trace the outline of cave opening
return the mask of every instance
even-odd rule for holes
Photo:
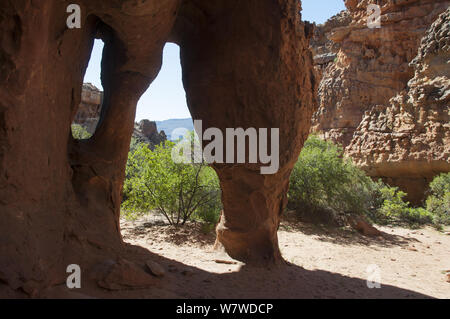
[[[179,136],[170,136],[175,129],[184,128],[190,131],[193,129],[191,115],[187,105],[186,96],[182,81],[182,71],[180,57],[180,47],[176,44],[167,42],[163,50],[162,66],[156,78],[147,90],[141,97],[138,103],[136,113],[136,123],[145,120],[154,121],[159,126],[158,130],[164,129],[168,139],[175,140]]]
[[[183,77],[179,45],[168,41],[162,50],[162,64],[157,76],[140,98],[137,104],[133,135],[132,136],[123,193],[123,200],[121,212],[121,222],[132,219],[137,222],[141,222],[159,225],[163,223],[175,226],[184,225],[189,226],[191,221],[210,224],[204,227],[211,234],[219,218],[221,209],[220,188],[217,173],[205,163],[189,162],[178,162],[173,153],[178,146],[188,141],[187,137],[195,135],[193,119],[187,104],[187,98],[183,83]],[[199,188],[207,187],[201,183],[211,183],[215,185],[214,189],[208,189],[209,194],[214,194],[214,209],[211,205],[207,207],[215,210],[208,212],[196,210],[197,205],[204,205],[203,198],[206,192],[199,192]],[[140,183],[157,185],[148,192],[140,192],[140,196],[134,196]],[[166,192],[160,188],[159,184],[165,184],[171,181],[171,191]],[[147,153],[140,150],[143,145],[148,147],[153,153],[151,160]],[[150,197],[160,203],[156,206],[143,203]],[[140,167],[141,171],[136,173],[134,169],[129,169],[136,164]],[[153,170],[155,174],[146,174],[146,169]],[[136,213],[136,204],[142,210]],[[172,203],[175,207],[175,211],[170,211]],[[138,157],[139,163],[135,162]]]
[[[193,124],[186,100],[186,96],[182,81],[182,73],[180,57],[180,47],[173,43],[167,43],[164,48],[162,57],[163,63],[158,75],[138,101],[135,120],[136,130],[148,128],[149,122],[158,129],[158,133],[163,130],[168,140],[176,140],[193,130]],[[103,88],[101,78],[101,67],[104,44],[103,40],[95,39],[88,66],[85,73],[81,95],[81,102],[72,123],[72,133],[75,139],[83,139],[94,134],[97,125],[99,121],[103,99]]]
[[[74,139],[89,139],[94,133],[98,124],[103,100],[103,88],[101,80],[101,65],[104,43],[101,39],[95,39],[87,68],[85,74],[81,94],[81,101],[79,105],[75,116],[72,123],[72,135]]]

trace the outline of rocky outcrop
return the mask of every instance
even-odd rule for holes
[[[151,149],[154,149],[155,146],[165,142],[167,139],[166,135],[164,131],[158,132],[156,123],[148,120],[143,120],[135,124],[134,131],[132,136],[137,139],[138,142],[144,143],[148,144]]]
[[[382,178],[390,184],[399,186],[408,193],[410,200],[417,204],[423,199],[427,186],[434,176],[442,172],[450,172],[450,13],[449,8],[433,24],[421,41],[417,57],[409,64],[414,70],[414,76],[408,83],[406,89],[394,97],[385,105],[377,105],[366,112],[355,133],[352,141],[346,150],[347,155],[351,157],[357,165],[363,168],[373,177]]]
[[[94,134],[96,128],[99,120],[103,101],[103,92],[99,90],[96,86],[91,83],[83,83],[83,87],[81,91],[81,102],[78,108],[78,110],[73,121],[74,124],[78,124],[84,127],[90,134]],[[158,132],[156,125],[156,123],[148,120],[144,120],[134,124],[133,137],[139,142],[148,144],[151,149],[167,140],[166,135],[164,131]]]
[[[308,42],[312,30],[309,25],[301,22],[299,0],[219,0],[215,1],[181,0],[116,1],[78,0],[81,28],[67,28],[68,8],[72,1],[61,0],[31,1],[4,0],[0,3],[0,282],[16,290],[32,291],[35,296],[46,287],[66,283],[67,265],[78,264],[84,272],[104,260],[119,260],[126,250],[121,238],[119,220],[122,188],[130,141],[132,136],[137,102],[161,69],[163,47],[168,40],[180,44],[184,85],[190,110],[194,119],[203,119],[203,129],[214,127],[222,129],[233,127],[280,128],[279,171],[272,175],[260,175],[260,168],[263,164],[215,164],[222,187],[224,214],[218,232],[219,240],[232,257],[248,262],[261,263],[275,263],[281,260],[277,237],[280,216],[285,206],[290,173],[310,129],[311,116],[316,107],[314,96],[316,88],[312,58]],[[71,126],[80,105],[83,80],[95,37],[104,40],[101,77],[104,94],[99,123],[91,139],[75,141],[71,136]],[[126,265],[113,272],[114,288],[126,287],[126,276],[116,276]],[[132,286],[148,285],[144,276],[135,275]],[[133,263],[133,255],[126,259]]]
[[[442,76],[447,71],[445,62],[423,62],[422,53],[417,54],[422,38],[427,30],[443,11],[449,7],[450,1],[438,0],[392,1],[346,0],[347,10],[332,18],[322,26],[318,26],[312,45],[317,69],[322,73],[318,92],[319,108],[313,117],[312,131],[326,139],[342,144],[346,149],[345,154],[351,158],[372,177],[378,178],[407,192],[410,201],[417,205],[423,200],[428,183],[438,173],[448,171],[448,150],[445,146],[448,117],[448,101],[433,103],[431,96],[445,92]],[[369,4],[378,4],[381,10],[380,28],[370,28],[367,22],[371,13],[368,9]],[[419,69],[427,65],[428,74],[420,74]],[[336,54],[335,60],[331,61],[332,54]],[[443,40],[446,35],[440,35]]]
[[[94,134],[100,118],[101,110],[103,99],[103,92],[101,91],[91,83],[84,83],[82,88],[81,97],[81,102],[72,124],[78,124],[84,127],[90,134]],[[133,134],[132,136],[139,142],[148,144],[151,149],[163,142],[167,140],[167,138],[164,131],[158,132],[156,123],[148,120],[143,120],[138,123],[135,123]]]
[[[314,59],[314,64],[321,78],[324,71],[328,65],[336,60],[340,45],[340,44],[329,39],[329,34],[338,28],[347,26],[351,23],[352,19],[349,11],[345,10],[329,19],[326,23],[314,27],[314,35],[311,40],[310,44]]]
[[[372,0],[347,0],[345,3],[352,21],[347,25],[333,27],[338,19],[334,17],[329,23],[332,30],[325,32],[330,40],[336,44],[326,46],[339,48],[335,62],[329,64],[323,72],[323,77],[319,86],[319,108],[313,119],[313,131],[328,139],[341,143],[346,146],[351,142],[353,134],[359,125],[365,112],[378,105],[387,105],[389,100],[399,92],[406,88],[407,83],[414,75],[413,68],[408,65],[416,55],[422,37],[427,29],[438,16],[449,6],[450,2],[443,0],[424,0],[402,1],[384,0],[380,1]],[[380,6],[381,12],[381,28],[369,28],[367,22],[369,16],[368,11],[368,4],[376,4]],[[321,57],[317,56],[315,62],[320,63]]]
[[[100,115],[101,107],[103,99],[103,92],[101,91],[91,83],[84,83],[82,87],[81,98],[81,102],[78,109],[77,113],[73,121],[74,124],[78,124],[83,126],[90,134],[94,134]]]

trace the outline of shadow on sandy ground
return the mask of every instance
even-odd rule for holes
[[[244,265],[237,272],[233,272],[221,274],[208,272],[198,268],[185,265],[181,263],[152,253],[144,248],[127,244],[125,258],[143,266],[146,260],[150,259],[157,262],[165,268],[167,272],[165,276],[156,280],[153,288],[137,290],[108,291],[98,288],[94,282],[87,282],[79,292],[81,297],[108,298],[159,298],[163,299],[174,298],[201,299],[207,298],[218,299],[246,299],[250,298],[263,299],[276,299],[321,298],[325,299],[342,298],[393,298],[397,299],[410,298],[433,298],[423,294],[398,287],[384,285],[379,289],[368,289],[366,280],[358,278],[353,278],[326,271],[318,270],[310,271],[295,265],[285,264],[269,268],[248,266]],[[64,292],[65,288],[60,287],[51,289],[42,297],[51,298],[76,298],[80,296],[67,294]]]
[[[365,246],[394,247],[400,246],[401,247],[405,247],[413,243],[420,242],[416,238],[399,236],[381,231],[381,236],[373,237],[365,236],[352,229],[349,227],[339,227],[313,224],[301,222],[293,216],[285,216],[283,221],[280,226],[280,230],[291,232],[301,232],[307,235],[316,236],[318,240],[332,243],[338,245],[358,245]]]
[[[42,293],[39,297],[46,298],[150,298],[227,299],[254,298],[259,299],[338,298],[433,298],[426,295],[399,287],[384,285],[379,289],[368,289],[366,279],[348,277],[340,274],[321,270],[308,270],[296,265],[287,263],[269,268],[242,265],[237,271],[225,273],[213,273],[158,255],[142,247],[124,243],[124,250],[120,257],[125,258],[136,263],[145,269],[145,261],[152,260],[163,266],[167,273],[161,278],[156,278],[153,288],[133,290],[110,291],[99,288],[96,283],[84,277],[82,288],[76,291],[70,291],[64,286],[53,287]],[[327,228],[292,221],[282,223],[281,230],[286,231],[299,231],[312,236],[318,236],[320,240],[326,241],[341,245],[376,245],[387,247],[407,245],[416,239],[393,235],[385,233],[380,237],[376,238],[365,237],[349,229]],[[199,232],[201,224],[191,224],[187,227],[175,229],[171,227],[148,223],[143,223],[127,229],[135,235],[144,234],[150,227],[157,226],[161,233],[161,240],[169,240],[176,244],[182,244],[188,240],[201,245],[210,245],[214,243],[215,237],[213,233],[205,234]],[[5,285],[0,282],[0,298],[15,298],[26,297],[25,295],[11,290]],[[111,256],[112,260],[119,256]]]

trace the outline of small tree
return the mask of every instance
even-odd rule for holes
[[[434,178],[434,180],[430,184],[430,195],[427,199],[426,204],[427,210],[431,212],[434,216],[434,223],[439,224],[450,225],[450,173],[444,173]]]
[[[219,222],[220,216],[220,211],[222,210],[221,193],[220,185],[218,177],[215,171],[210,167],[205,167],[201,173],[200,178],[201,181],[204,186],[200,191],[210,198],[210,199],[205,205],[201,205],[196,211],[193,217],[204,222],[204,226],[203,230],[206,232],[212,231],[215,225]]]
[[[205,172],[208,168],[204,162],[191,164],[175,163],[172,158],[172,150],[175,145],[173,142],[167,141],[163,144],[155,147],[153,151],[144,144],[138,146],[134,152],[130,153],[126,171],[127,176],[124,187],[124,193],[126,200],[122,205],[127,215],[132,217],[154,209],[163,215],[171,225],[183,225],[197,212],[204,210],[217,200],[216,186],[203,176],[209,176]]]
[[[373,194],[377,186],[364,172],[353,165],[351,161],[344,158],[342,148],[330,142],[324,141],[315,136],[311,136],[306,142],[292,173],[290,181],[290,189],[288,195],[289,201],[288,206],[303,215],[308,214],[308,217],[317,218],[327,221],[338,221],[344,219],[349,214],[366,214],[374,204]],[[322,214],[323,216],[316,216]]]

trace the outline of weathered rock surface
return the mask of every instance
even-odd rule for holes
[[[299,0],[219,0],[215,1],[181,0],[116,1],[78,0],[81,10],[81,29],[68,29],[66,22],[68,17],[67,8],[72,2],[67,0],[29,1],[5,0],[0,3],[0,280],[14,289],[32,288],[34,294],[47,287],[65,283],[67,265],[77,263],[83,271],[106,259],[116,260],[124,251],[119,222],[121,195],[130,140],[133,133],[137,101],[157,75],[161,67],[163,47],[168,40],[180,44],[183,70],[183,80],[192,117],[203,120],[203,128],[214,127],[220,128],[235,127],[280,128],[280,170],[274,175],[260,175],[259,167],[265,164],[216,165],[223,192],[224,215],[218,237],[231,257],[250,262],[276,262],[281,259],[277,238],[280,215],[284,209],[290,173],[310,129],[311,116],[315,107],[314,93],[316,89],[312,57],[308,47],[312,29],[301,21]],[[82,83],[95,36],[104,41],[101,78],[104,91],[100,120],[92,139],[76,141],[71,136],[71,126],[81,101]],[[119,275],[119,286],[127,286],[121,280]]]
[[[133,133],[133,137],[137,139],[140,142],[148,144],[151,149],[167,140],[167,138],[164,131],[158,132],[156,123],[148,120],[143,120],[135,125]]]
[[[314,114],[312,131],[327,139],[343,144],[346,149],[345,153],[371,176],[384,179],[387,183],[398,186],[409,194],[408,199],[417,205],[424,198],[427,185],[436,174],[448,171],[449,154],[445,145],[448,128],[448,103],[441,95],[446,96],[445,80],[442,76],[449,73],[443,52],[437,54],[437,60],[423,61],[423,52],[416,57],[422,38],[427,30],[443,11],[449,7],[450,1],[436,0],[397,1],[347,0],[347,10],[332,18],[322,26],[318,26],[312,43],[316,68],[322,74],[318,92],[319,110]],[[381,9],[381,28],[368,28],[368,4],[378,4]],[[442,43],[448,34],[439,34]],[[427,72],[420,74],[419,68],[427,68]],[[432,96],[437,94],[438,101],[433,101]],[[433,37],[428,32],[427,37]]]
[[[312,58],[307,38],[313,35],[311,25],[302,23],[300,14],[300,2],[296,0],[252,1],[220,1],[204,5],[208,15],[199,10],[197,1],[185,1],[179,13],[184,18],[177,20],[175,41],[181,46],[181,61],[183,69],[183,80],[187,95],[188,105],[194,120],[203,120],[203,130],[211,126],[225,132],[227,127],[242,128],[280,128],[279,149],[279,171],[272,175],[260,175],[261,163],[236,165],[219,164],[213,165],[220,179],[224,212],[218,227],[218,238],[229,255],[236,259],[252,263],[277,262],[281,260],[277,236],[280,217],[286,205],[290,172],[298,158],[299,152],[308,135],[312,113],[316,107],[314,96],[316,84]]]
[[[406,87],[408,82],[413,76],[415,71],[408,65],[416,55],[422,37],[427,29],[446,8],[450,5],[450,1],[440,0],[422,0],[404,1],[384,0],[380,1],[372,0],[347,0],[345,3],[352,21],[346,26],[346,19],[332,18],[325,26],[325,34],[334,44],[324,46],[339,48],[335,62],[329,63],[325,70],[318,90],[319,102],[319,110],[314,114],[312,131],[320,134],[325,138],[341,143],[345,146],[350,144],[353,134],[360,123],[365,112],[378,105],[387,105],[389,100]],[[379,4],[381,9],[381,28],[368,28],[367,19],[369,15],[367,11],[369,4]],[[318,43],[328,43],[319,36]],[[319,55],[315,61],[320,64],[321,59]],[[344,21],[343,25],[339,25],[335,21]]]
[[[331,40],[329,37],[330,33],[339,28],[346,27],[352,22],[352,18],[348,10],[343,10],[338,14],[329,19],[327,22],[321,25],[315,26],[314,31],[314,35],[311,40],[310,44],[314,59],[314,64],[320,76],[322,76],[324,71],[329,64],[337,59],[337,55],[339,51],[340,44]]]
[[[81,97],[81,102],[73,122],[74,124],[78,124],[83,126],[89,133],[94,134],[100,115],[101,108],[103,100],[103,92],[101,91],[91,83],[84,83],[82,88]]]
[[[164,268],[159,264],[151,260],[146,261],[146,265],[149,270],[154,276],[159,277],[163,277],[165,274],[166,273]]]
[[[123,259],[116,260],[118,261],[107,260],[95,267],[95,270],[91,276],[97,280],[97,284],[101,287],[108,290],[116,290],[139,289],[147,288],[155,285],[155,279],[143,269],[133,262]]]
[[[409,65],[414,68],[415,73],[413,78],[409,81],[405,90],[391,99],[389,103],[375,106],[366,112],[355,134],[351,143],[346,150],[346,154],[352,157],[356,164],[364,169],[373,177],[380,177],[393,185],[399,186],[408,193],[410,200],[418,204],[423,198],[428,185],[434,176],[442,172],[450,172],[450,8],[434,22],[423,38],[417,56]]]
[[[84,127],[89,133],[94,134],[100,118],[101,111],[103,100],[103,92],[101,91],[91,83],[84,83],[82,89],[80,105],[73,121],[74,124],[78,124]],[[163,142],[167,140],[167,138],[164,131],[158,132],[156,123],[148,120],[143,120],[134,125],[133,137],[140,142],[148,144],[151,149]]]

